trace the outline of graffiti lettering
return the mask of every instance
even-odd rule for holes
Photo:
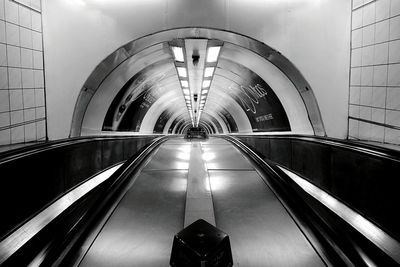
[[[242,104],[246,111],[251,111],[253,114],[257,113],[257,112],[255,104],[259,104],[259,99],[266,96],[268,92],[259,84],[254,85],[256,86],[252,86],[250,85],[246,86],[240,85],[240,93],[238,96]],[[233,91],[231,87],[228,88]]]

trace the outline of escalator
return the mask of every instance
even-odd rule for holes
[[[197,218],[203,218],[230,235],[234,266],[366,266],[380,264],[387,266],[399,264],[399,257],[396,252],[400,244],[383,231],[378,242],[359,230],[360,223],[351,225],[339,214],[341,202],[329,208],[324,201],[329,198],[314,197],[297,179],[308,181],[285,166],[261,157],[237,139],[230,137],[220,138],[212,137],[206,140],[186,140],[181,137],[158,139],[119,167],[106,181],[104,188],[97,190],[93,199],[78,203],[81,210],[78,216],[73,214],[76,207],[54,222],[53,230],[43,229],[45,238],[51,233],[58,233],[57,228],[72,224],[75,229],[65,231],[67,238],[57,237],[46,243],[37,255],[24,256],[32,245],[28,243],[25,250],[16,253],[3,263],[8,266],[23,260],[33,266],[169,266],[169,259],[174,235]],[[350,217],[363,218],[355,211],[350,211]],[[324,190],[313,188],[314,192],[324,194]],[[371,226],[370,231],[381,230]],[[390,244],[383,248],[379,244]]]

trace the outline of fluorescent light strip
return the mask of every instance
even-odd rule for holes
[[[188,95],[183,96],[186,98],[184,99],[190,100],[190,96]]]
[[[205,88],[210,86],[211,82],[211,80],[203,80],[203,82],[202,87]]]
[[[206,61],[209,63],[214,62],[216,62],[218,58],[220,50],[221,47],[219,46],[215,47],[210,47],[208,48],[207,57]]]
[[[182,67],[177,67],[177,70],[180,77],[184,77],[185,78],[187,77],[187,73],[186,68]]]
[[[213,73],[215,68],[213,67],[207,67],[205,70],[204,76],[205,78],[210,77],[212,77]]]
[[[174,56],[175,60],[180,62],[184,62],[184,58],[183,51],[182,47],[177,47],[173,46],[172,49]]]
[[[183,92],[185,95],[189,95],[190,94],[190,90],[188,89],[183,89]]]
[[[203,89],[202,92],[202,94],[207,94],[208,93],[208,89]]]
[[[182,87],[187,87],[185,88],[189,87],[188,81],[184,80],[181,80],[181,83]]]

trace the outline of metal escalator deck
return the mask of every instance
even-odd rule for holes
[[[163,143],[147,164],[136,177],[134,182],[103,227],[81,262],[79,266],[169,266],[169,258],[174,235],[184,227],[185,216],[185,203],[187,210],[189,200],[196,204],[203,215],[211,207],[203,205],[204,201],[196,201],[196,197],[188,198],[186,190],[190,184],[192,192],[210,191],[214,211],[208,214],[215,217],[215,225],[230,236],[234,262],[234,266],[322,266],[326,265],[283,206],[274,194],[263,181],[260,175],[249,161],[230,143],[221,139],[211,138],[206,141],[187,141],[183,139],[173,139]],[[198,167],[199,162],[190,158],[203,159],[203,165]],[[197,179],[204,176],[205,182]]]

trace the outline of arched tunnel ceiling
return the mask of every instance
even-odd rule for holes
[[[311,88],[294,66],[281,55],[266,45],[244,36],[222,31],[207,29],[194,29],[184,28],[157,33],[134,41],[122,47],[99,64],[83,87],[75,108],[71,136],[103,133],[109,131],[125,131],[141,133],[177,133],[189,125],[203,127],[208,133],[244,133],[278,131],[291,131],[295,133],[324,134],[322,121]],[[206,60],[210,47],[221,47],[216,62]],[[206,79],[204,70],[208,67],[214,67],[211,77],[211,85],[204,87],[201,82]],[[173,51],[174,47],[183,47],[183,60],[178,60]],[[188,81],[190,94],[185,96],[188,92],[181,81]],[[186,77],[177,71],[180,67],[186,69]],[[199,55],[198,63],[193,61],[193,55]],[[195,94],[199,96],[195,102]]]

